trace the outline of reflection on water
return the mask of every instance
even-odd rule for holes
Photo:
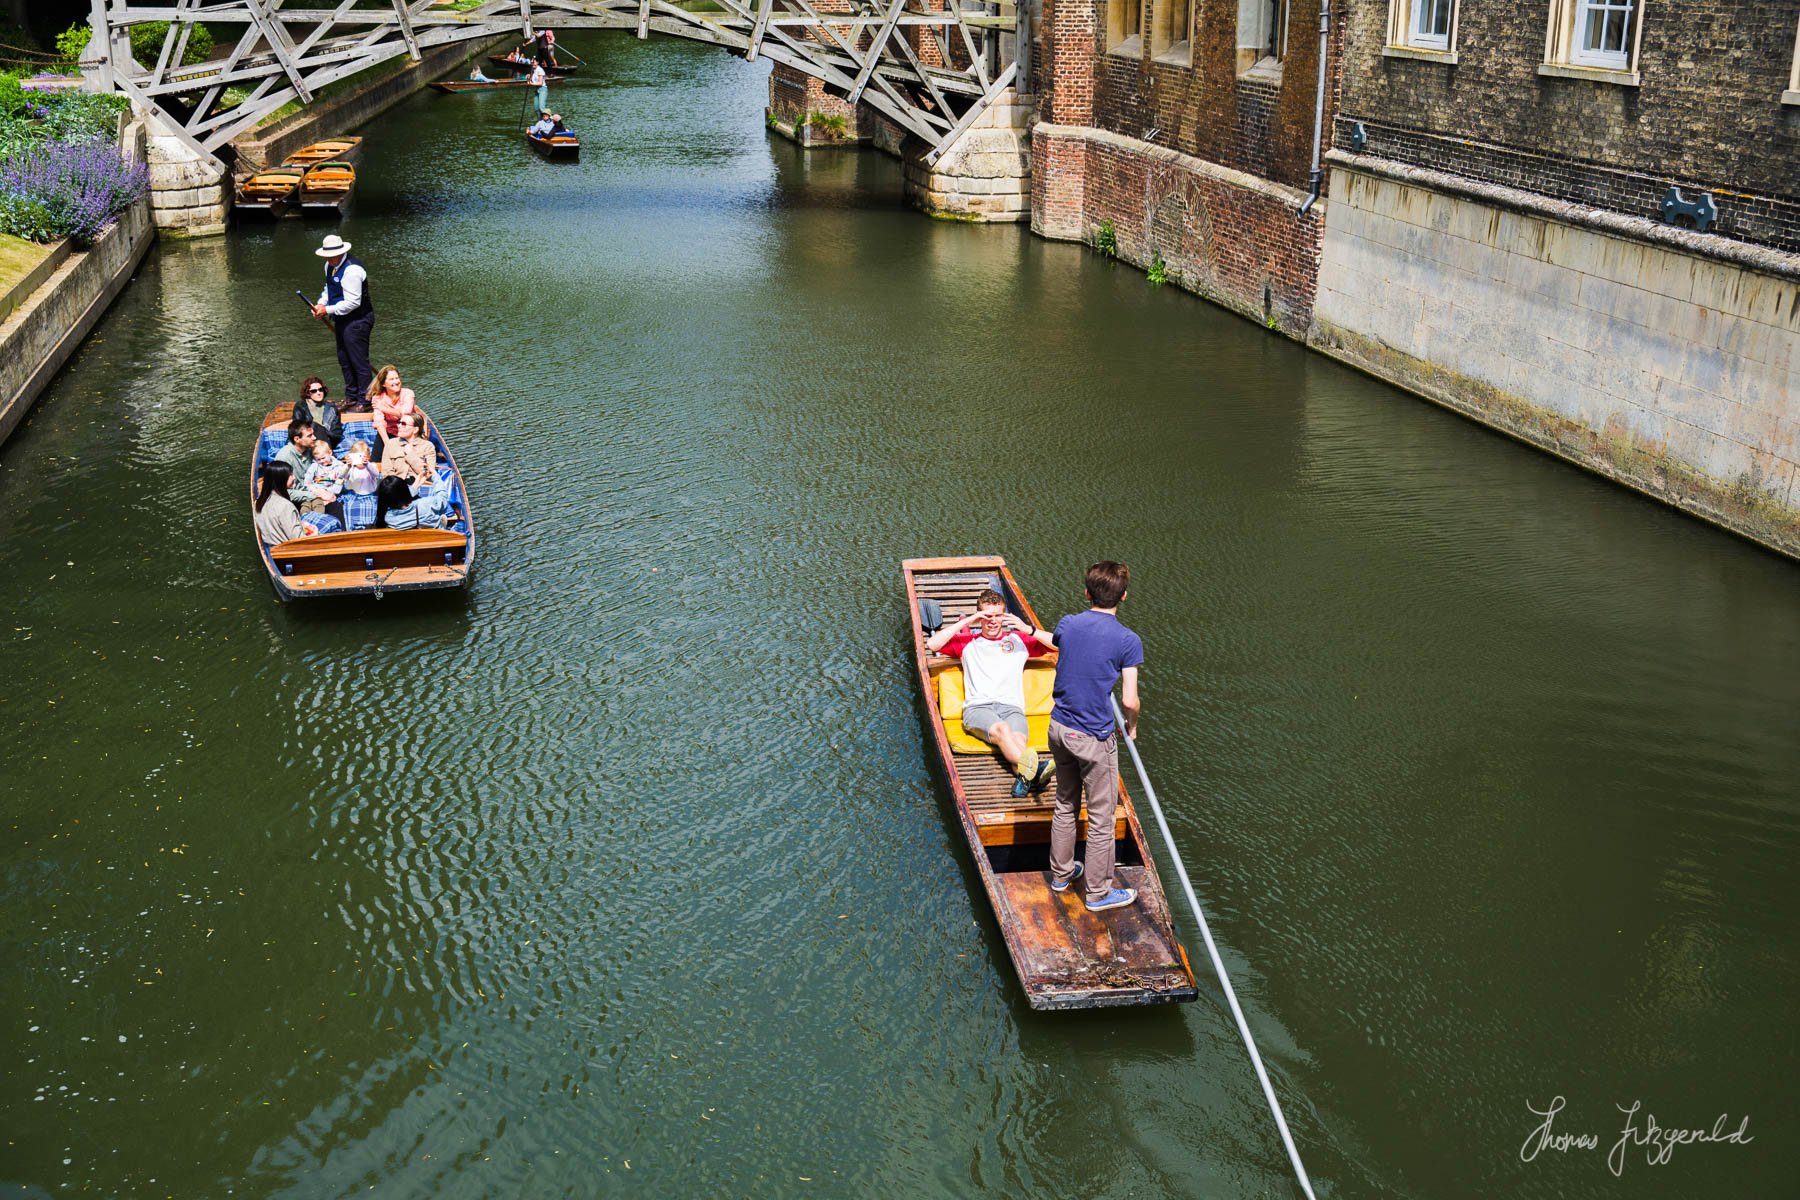
[[[594,65],[558,94],[585,147],[579,164],[544,163],[517,141],[515,97],[420,95],[371,128],[348,236],[373,272],[376,359],[397,361],[454,443],[484,526],[484,572],[467,595],[279,607],[262,584],[243,506],[250,429],[306,373],[337,378],[330,341],[291,295],[316,285],[319,226],[285,223],[160,250],[0,457],[0,700],[8,840],[3,881],[6,1178],[26,1194],[329,1195],[1290,1195],[1285,1160],[1229,1017],[1214,995],[1180,1011],[1033,1015],[1022,1002],[930,763],[907,659],[898,560],[916,554],[1003,552],[1046,620],[1077,607],[1081,566],[1114,555],[1135,568],[1128,618],[1146,637],[1144,749],[1321,1195],[1775,1195],[1788,1186],[1794,885],[1800,585],[1791,567],[1377,385],[1078,247],[923,219],[900,206],[898,167],[875,153],[802,153],[762,132],[763,71],[692,45],[592,36],[576,46]],[[1569,1129],[1607,1131],[1634,1098],[1669,1126],[1750,1114],[1753,1146],[1691,1148],[1615,1181],[1598,1154],[1517,1160],[1536,1105],[1563,1093]]]

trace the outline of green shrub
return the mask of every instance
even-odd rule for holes
[[[20,115],[24,112],[26,96],[16,73],[0,74],[0,120]]]
[[[1167,282],[1168,277],[1166,262],[1159,253],[1153,253],[1153,259],[1147,271],[1147,282],[1153,286],[1159,286]]]
[[[72,72],[77,69],[81,54],[86,48],[91,37],[91,27],[85,23],[78,23],[71,26],[55,38],[55,50],[61,60],[60,66],[66,71]]]
[[[1111,220],[1102,220],[1097,227],[1094,236],[1094,248],[1104,256],[1110,259],[1117,257],[1117,243],[1116,230]]]
[[[52,241],[57,235],[51,213],[42,201],[29,197],[0,193],[0,231],[31,241],[40,243]]]
[[[152,22],[131,26],[130,37],[134,57],[143,65],[153,67],[157,61],[169,28],[169,22]],[[204,60],[210,55],[213,45],[212,33],[204,24],[196,24],[191,28],[181,65],[190,65]]]

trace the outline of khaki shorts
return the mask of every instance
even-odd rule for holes
[[[1022,736],[1029,736],[1029,722],[1023,710],[1015,706],[999,703],[984,703],[965,707],[962,714],[962,721],[966,732],[980,740],[995,744],[989,734],[990,727],[1003,722],[1009,725]]]

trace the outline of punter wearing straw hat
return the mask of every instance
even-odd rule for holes
[[[334,332],[338,357],[343,375],[346,401],[365,396],[373,377],[369,349],[370,335],[375,315],[366,270],[358,260],[350,255],[351,244],[334,234],[327,236],[315,254],[325,260],[325,286],[312,310],[314,316],[331,324]]]

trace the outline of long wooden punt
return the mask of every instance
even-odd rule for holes
[[[255,216],[279,217],[284,214],[294,200],[304,180],[304,167],[285,165],[280,167],[255,173],[238,185],[234,201],[234,212],[238,217]]]
[[[958,819],[1025,994],[1033,1009],[1067,1009],[1179,1003],[1195,1000],[1198,992],[1186,954],[1174,933],[1167,900],[1135,809],[1121,779],[1116,824],[1118,882],[1140,892],[1135,905],[1095,913],[1087,910],[1080,882],[1060,894],[1051,890],[1048,859],[1054,789],[1022,799],[1011,798],[1012,774],[994,751],[976,751],[956,719],[947,727],[940,692],[945,676],[954,674],[948,692],[960,704],[960,666],[957,660],[927,652],[919,614],[921,599],[936,600],[949,623],[973,610],[976,596],[990,586],[1005,596],[1010,612],[1043,627],[1000,557],[956,557],[906,560],[903,571],[914,654],[933,739],[955,802]],[[1051,666],[1028,666],[1027,695],[1034,744],[1044,752]],[[1078,857],[1085,852],[1086,806],[1081,809]]]
[[[340,216],[356,182],[356,169],[347,162],[331,161],[308,167],[295,199],[304,216]]]
[[[265,446],[282,442],[294,405],[284,402],[264,416],[251,457],[250,484],[252,535],[275,592],[282,601],[322,596],[371,595],[379,598],[388,592],[467,587],[474,573],[476,543],[474,519],[460,473],[434,422],[427,419],[427,431],[436,449],[440,468],[448,466],[462,528],[402,530],[365,528],[298,538],[265,547],[254,528],[254,506],[259,468],[268,458]],[[357,424],[347,420],[347,436],[354,436]]]
[[[555,133],[545,136],[534,135],[527,130],[526,136],[533,149],[546,158],[555,159],[578,159],[581,145],[579,138],[571,133]]]
[[[495,66],[523,74],[529,74],[534,64],[530,58],[516,59],[503,55],[490,55],[487,60]],[[545,71],[547,76],[556,77],[564,77],[574,74],[577,69],[577,65],[547,65]]]
[[[432,82],[429,87],[440,92],[451,93],[492,90],[513,90],[526,89],[532,86],[525,77],[514,77],[506,79],[480,80],[443,80]],[[552,76],[545,81],[553,87],[561,82],[560,77]]]
[[[286,161],[290,164],[308,166],[329,161],[353,158],[360,149],[364,138],[358,136],[345,136],[326,139],[306,146],[288,155]]]

